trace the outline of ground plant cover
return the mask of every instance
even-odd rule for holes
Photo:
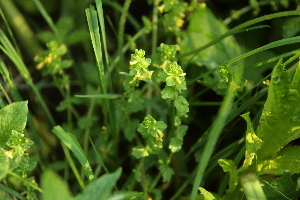
[[[4,0],[0,3],[0,199],[85,200],[211,200],[215,199],[230,200],[273,200],[300,199],[300,104],[300,0],[107,0]]]

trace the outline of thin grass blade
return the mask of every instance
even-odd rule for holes
[[[74,135],[71,134],[66,132],[65,131],[61,126],[55,126],[52,130],[55,135],[72,151],[83,167],[85,172],[88,179],[89,180],[95,179],[94,178],[93,172],[88,160],[84,154],[83,150]]]

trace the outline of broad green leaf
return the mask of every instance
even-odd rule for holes
[[[260,149],[257,153],[259,160],[269,159],[276,156],[276,152],[277,152],[283,147],[291,141],[299,138],[300,134],[300,108],[299,104],[300,94],[300,70],[298,66],[293,77],[289,72],[284,70],[284,65],[279,62],[275,67],[272,73],[270,84],[269,83],[268,97],[265,104],[257,131],[257,136],[263,141],[262,145]]]
[[[69,133],[65,132],[63,128],[59,126],[55,126],[52,130],[52,131],[68,148],[72,151],[83,167],[85,171],[86,175],[89,180],[92,180],[94,177],[93,172],[88,161],[88,160],[84,154],[83,150],[80,145],[75,136]]]
[[[6,176],[8,168],[9,168],[9,162],[8,157],[5,152],[4,149],[0,148],[0,180]]]
[[[120,167],[116,172],[108,174],[106,174],[97,179],[93,180],[86,188],[83,193],[82,193],[75,197],[75,200],[107,200],[111,196],[112,190],[120,176],[122,171]]]
[[[204,45],[212,41],[224,33],[228,31],[228,29],[221,20],[217,19],[209,8],[200,8],[190,15],[190,22],[187,30],[186,35],[183,40],[180,44],[181,54],[184,54]],[[239,55],[240,51],[239,46],[233,36],[230,36],[211,46],[197,54],[192,58],[192,62],[205,65],[208,69],[212,69],[224,64],[227,61],[234,57]],[[187,58],[190,59],[191,55]]]
[[[216,198],[209,192],[203,188],[201,187],[199,187],[199,190],[204,197],[204,200],[215,200]]]
[[[41,186],[43,190],[42,196],[41,199],[44,200],[54,200],[52,199],[59,200],[68,200],[72,199],[71,194],[68,187],[67,182],[62,179],[58,174],[51,170],[48,169],[43,172],[41,180]]]
[[[27,107],[27,101],[22,101],[24,102],[18,102],[7,105],[7,106],[0,110],[0,148],[3,148],[9,150],[7,145],[6,144],[6,143],[11,136],[13,130],[17,131],[22,133],[24,129],[26,124],[28,108]]]
[[[286,147],[279,151],[278,155],[274,159],[270,159],[262,161],[257,165],[258,174],[262,175],[263,174],[270,174],[281,175],[285,173],[286,172],[290,172],[291,174],[300,173],[300,163],[299,156],[298,152],[300,152],[300,148],[299,146],[296,146],[292,147]]]
[[[243,168],[246,168],[252,164],[252,160],[253,160],[255,156],[257,151],[261,146],[262,142],[255,134],[251,120],[249,116],[249,112],[242,115],[241,116],[245,119],[247,123],[246,138],[246,146],[245,159],[243,164]]]
[[[299,199],[300,195],[300,190],[298,189],[297,188],[298,184],[293,181],[290,173],[284,173],[283,176],[279,177],[280,178],[276,177],[264,178],[266,179],[260,182],[262,182],[264,186],[262,187],[264,191],[264,192],[268,199]]]
[[[229,183],[229,189],[227,191],[228,193],[234,191],[235,187],[236,188],[238,181],[238,172],[235,164],[232,160],[220,159],[218,162],[219,164],[222,168],[224,172],[229,172],[230,176]]]

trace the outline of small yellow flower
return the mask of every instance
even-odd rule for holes
[[[262,82],[264,83],[262,84],[269,85],[270,81],[268,80]]]

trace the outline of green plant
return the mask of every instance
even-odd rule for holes
[[[29,2],[7,0],[8,4],[0,3],[1,15],[4,23],[0,31],[0,47],[2,54],[0,60],[1,88],[0,133],[0,199],[9,199],[142,199],[299,199],[299,162],[297,156],[299,135],[299,109],[297,103],[300,98],[299,44],[299,18],[299,0],[253,0],[237,3],[234,10],[222,1],[200,3],[195,0],[186,1],[174,0],[124,1],[123,5],[116,1],[101,0],[71,1],[52,1],[34,0]],[[24,21],[21,25],[12,16],[18,15]],[[144,12],[142,17],[134,8],[140,7]],[[36,22],[42,17],[46,23]]]

